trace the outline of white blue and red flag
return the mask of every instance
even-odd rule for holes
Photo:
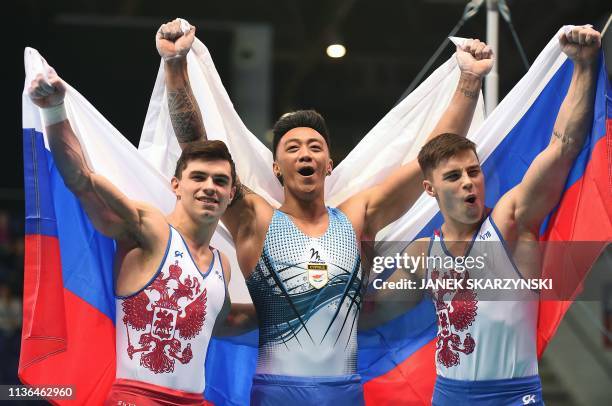
[[[102,404],[115,375],[115,305],[113,293],[113,270],[114,242],[96,232],[76,198],[66,189],[49,152],[38,110],[23,93],[24,172],[26,196],[26,247],[23,332],[19,376],[24,383],[73,385],[76,389],[76,404]],[[490,207],[509,189],[518,183],[535,156],[548,144],[556,115],[571,80],[572,65],[561,52],[554,37],[540,55],[530,70],[484,122],[481,102],[468,137],[477,143],[487,182],[487,202]],[[175,202],[168,183],[179,153],[168,115],[161,65],[138,151],[79,94],[69,86],[66,98],[67,113],[93,170],[106,176],[131,198],[149,202],[168,214]],[[436,70],[425,82],[384,117],[334,171],[325,188],[329,204],[333,206],[366,187],[374,184],[403,162],[415,158],[421,144],[449,102],[456,85],[459,73],[453,58]],[[424,301],[410,312],[359,336],[359,371],[364,379],[367,404],[429,404],[435,378],[434,347],[437,320],[431,303]],[[542,229],[542,239],[569,241],[610,241],[612,234],[612,113],[607,96],[612,93],[602,61],[598,77],[593,125],[584,147],[569,176],[562,199]],[[272,153],[247,130],[235,111],[205,47],[197,39],[189,58],[190,79],[205,119],[205,125],[210,138],[224,140],[229,146],[242,181],[277,207],[283,193],[271,170]],[[244,336],[213,340],[207,358],[206,398],[220,405],[247,405],[256,358],[256,332]],[[422,196],[410,212],[378,234],[377,240],[409,241],[429,234],[442,223],[435,201]],[[541,355],[570,303],[566,302],[541,302],[538,329],[538,348]],[[46,63],[35,50],[25,49],[26,88],[37,72],[43,72]],[[250,300],[234,257],[230,292],[235,303]],[[231,257],[235,250],[226,230],[221,226],[212,243]]]

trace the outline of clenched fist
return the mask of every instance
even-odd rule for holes
[[[156,47],[161,57],[165,60],[169,60],[177,58],[184,58],[191,48],[195,37],[195,27],[190,25],[186,20],[178,18],[161,26],[156,35]]]
[[[573,27],[569,32],[562,33],[559,37],[559,42],[562,50],[574,63],[583,64],[589,64],[596,61],[599,49],[601,45],[601,34],[590,26]]]
[[[492,69],[494,61],[494,57],[492,49],[486,44],[476,39],[468,41],[463,47],[457,47],[456,55],[459,67],[461,71],[473,74],[481,78],[487,75]]]
[[[28,95],[35,105],[42,108],[47,108],[57,106],[63,103],[66,91],[66,87],[64,83],[58,76],[53,68],[49,68],[46,79],[42,74],[38,74],[31,84],[28,90]]]

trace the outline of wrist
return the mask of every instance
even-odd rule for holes
[[[591,60],[579,60],[581,61],[572,60],[572,61],[574,65],[574,71],[578,71],[589,72],[595,71],[598,65],[598,58],[595,58]]]
[[[164,64],[166,71],[171,72],[178,74],[187,71],[187,65],[186,56],[182,55],[172,57],[164,59]]]
[[[186,63],[186,55],[178,54],[171,56],[164,56],[163,58],[166,65],[181,65],[185,63]]]
[[[461,71],[460,78],[461,79],[472,81],[477,82],[475,81],[481,82],[484,76],[479,75],[473,72],[467,71]]]
[[[42,119],[45,126],[50,126],[58,123],[63,121],[67,119],[67,115],[63,99],[62,102],[54,106],[49,107],[41,108]]]
[[[465,96],[471,98],[478,98],[480,90],[482,86],[482,77],[473,73],[469,72],[461,72],[458,85],[457,90]]]

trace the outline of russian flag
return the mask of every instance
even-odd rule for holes
[[[40,124],[28,120],[34,117],[24,112],[23,144],[25,193],[26,201],[23,327],[19,371],[21,382],[28,384],[73,386],[77,404],[102,404],[115,375],[115,350],[114,307],[109,299],[112,294],[112,255],[115,243],[95,231],[75,197],[63,184],[44,139]]]
[[[20,380],[26,384],[72,386],[76,397],[70,401],[53,400],[58,404],[102,404],[115,377],[115,305],[113,293],[113,263],[115,243],[95,230],[77,199],[65,186],[54,163],[43,131],[39,110],[30,100],[25,92],[36,74],[47,72],[48,66],[35,49],[26,48],[24,57],[26,73],[23,97],[23,132],[24,178],[26,205],[25,218],[24,310],[19,372]],[[143,160],[133,159],[138,156],[137,150],[78,93],[68,85],[65,102],[69,118],[84,148],[89,165],[97,172],[103,173],[132,198],[152,202],[166,212],[172,208],[173,198],[168,184],[155,169]],[[148,189],[151,184],[157,185],[154,189]]]
[[[486,181],[486,202],[488,207],[493,207],[500,197],[520,181],[533,160],[549,143],[557,113],[568,89],[574,65],[561,54],[555,59],[545,51],[557,48],[554,38],[528,74],[487,119],[473,138],[477,138],[491,132],[500,142],[490,151],[491,144],[479,144],[479,155],[484,162],[482,166]],[[592,264],[605,244],[612,240],[612,104],[610,88],[602,51],[600,58],[593,122],[583,148],[569,174],[561,200],[542,227],[540,239],[544,241],[589,242],[604,242],[592,245],[586,259]],[[360,372],[365,379],[366,404],[374,405],[417,405],[430,404],[436,375],[434,359],[436,330],[434,306],[423,301],[416,309],[378,329],[375,334],[362,334],[360,344]],[[541,300],[538,315],[537,349],[540,357],[572,302],[567,300]],[[429,236],[444,222],[438,212],[416,236],[416,238]],[[544,254],[543,277],[554,272],[546,261],[555,262]],[[551,65],[548,70],[543,69],[542,57],[546,57]],[[583,267],[581,277],[585,277],[585,253],[580,259]],[[522,94],[521,89],[532,85],[537,89]],[[541,92],[535,84],[542,78]],[[378,349],[367,348],[377,346],[372,340],[379,340]],[[514,117],[511,110],[518,110]]]
[[[102,404],[115,374],[114,302],[112,280],[114,243],[95,231],[74,196],[66,189],[55,167],[43,134],[38,109],[23,95],[24,170],[26,195],[26,255],[24,289],[24,317],[19,375],[23,383],[73,385],[76,390],[76,404]],[[560,53],[554,37],[524,78],[471,137],[477,142],[487,181],[487,205],[492,206],[503,193],[520,181],[530,162],[548,143],[556,115],[570,81],[572,66]],[[436,320],[432,305],[424,300],[414,310],[382,326],[359,335],[359,369],[364,379],[367,404],[429,404],[435,379],[434,346]],[[609,85],[602,62],[599,72],[594,120],[591,133],[569,177],[563,198],[542,232],[543,239],[610,241],[612,202],[610,148],[612,144],[612,126],[606,104]],[[421,87],[388,114],[339,166],[330,180],[327,193],[332,204],[337,204],[346,194],[371,184],[400,163],[415,156],[420,144],[417,138],[406,140],[406,128],[419,124],[418,132],[434,124],[437,116],[427,109],[419,110],[428,97],[439,115],[452,94],[453,85],[442,90],[435,85],[456,69],[452,62],[440,67]],[[132,198],[147,201],[167,212],[172,208],[173,200],[163,168],[148,163],[142,151],[137,151],[81,96],[69,87],[66,102],[69,116],[85,150],[90,167],[106,176]],[[208,353],[206,397],[217,404],[238,405],[248,404],[251,377],[255,367],[255,332],[247,336],[213,341]],[[237,161],[239,176],[264,189],[256,190],[271,201],[280,196],[270,170],[271,153],[248,137],[240,120],[232,125],[233,109],[226,94],[217,89],[221,81],[208,70],[204,80],[213,96],[198,101],[201,107],[213,104],[220,118],[211,134],[231,134],[232,139],[225,139]],[[429,234],[442,223],[434,202],[423,197],[409,213],[381,234],[388,240],[409,240]],[[552,336],[569,303],[542,303],[540,314],[538,349],[542,351]],[[162,92],[156,86],[150,108],[161,119],[155,121],[148,115],[145,125],[159,133],[169,134]],[[44,61],[33,49],[26,51],[26,88],[35,73],[43,71]],[[227,253],[231,246],[221,229],[216,244]],[[155,151],[158,156],[167,156],[167,151]],[[389,136],[389,142],[380,142],[383,136]],[[206,60],[208,69],[215,67]],[[233,276],[233,283],[241,282]]]

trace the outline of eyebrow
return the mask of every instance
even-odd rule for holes
[[[321,140],[317,138],[310,138],[306,139],[305,143],[308,144],[315,142],[319,143],[323,143],[323,140]],[[288,143],[295,142],[300,143],[301,141],[300,139],[296,138],[290,138],[284,143],[286,144],[290,144]]]
[[[445,172],[441,175],[444,177],[458,172],[462,172],[461,171],[460,169],[454,169],[447,172]],[[475,164],[468,167],[465,169],[468,171],[476,169],[481,169],[480,165],[479,164]]]
[[[227,175],[222,173],[212,174],[212,175],[206,172],[197,170],[196,170],[189,172],[189,176],[200,176],[198,175],[205,176],[211,176],[214,178],[221,178],[228,179],[229,181],[230,177]]]

